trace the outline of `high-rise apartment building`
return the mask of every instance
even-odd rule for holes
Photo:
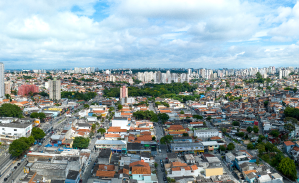
[[[128,88],[126,86],[122,86],[120,89],[120,99],[128,97]]]
[[[0,98],[4,98],[5,94],[4,87],[4,65],[1,61],[0,64]]]
[[[61,81],[56,79],[55,77],[54,80],[50,80],[48,81],[49,83],[49,98],[53,100],[60,100],[61,98]]]
[[[161,83],[162,81],[162,75],[161,71],[157,71],[156,74],[156,81],[157,83]]]
[[[5,93],[5,94],[9,94],[10,96],[11,92],[11,83],[12,82],[8,81],[4,83]]]
[[[39,91],[39,87],[35,85],[30,85],[24,84],[26,85],[21,85],[18,89],[18,95],[21,95],[22,96],[30,94],[31,91],[33,95],[33,93],[38,93]]]

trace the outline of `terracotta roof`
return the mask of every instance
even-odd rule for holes
[[[172,166],[174,167],[179,166],[187,166],[187,164],[186,163],[176,162],[172,162]]]
[[[182,169],[179,167],[176,167],[172,168],[172,171],[180,171]]]
[[[160,110],[160,113],[171,113],[171,111],[169,110]]]
[[[113,178],[115,174],[115,171],[97,171],[96,174],[97,177],[106,177]]]
[[[258,171],[254,170],[249,170],[247,171],[243,171],[243,173],[247,175],[248,174],[253,172],[256,173]]]
[[[122,129],[119,127],[111,127],[106,131],[109,132],[127,132],[127,130],[126,129]]]
[[[118,134],[105,134],[106,139],[107,138],[111,137],[109,138],[115,137],[116,138],[120,138],[122,137]]]
[[[286,141],[283,143],[287,146],[295,145],[296,144],[290,141]]]
[[[129,170],[124,168],[122,169],[117,173],[129,174]]]
[[[142,135],[138,137],[137,136],[136,141],[152,141],[152,136],[150,135]]]
[[[203,122],[190,122],[190,124],[203,124]]]
[[[183,130],[184,129],[182,125],[172,125],[167,129],[170,130]]]
[[[298,151],[299,151],[299,147],[295,146],[293,149],[293,150]]]
[[[197,170],[198,169],[197,165],[193,165],[191,166],[192,170]]]
[[[103,110],[94,110],[93,113],[97,113],[101,114],[107,112]]]
[[[100,164],[99,166],[99,170],[109,171],[113,171],[115,168],[115,166],[113,165],[108,165]]]
[[[140,132],[140,134],[147,135],[151,135],[151,132],[147,131],[142,131],[144,132]]]
[[[130,173],[135,174],[145,174],[150,175],[151,173],[150,167],[149,166],[147,167],[143,167],[136,166],[132,167],[132,172]]]
[[[216,136],[214,137],[209,138],[212,140],[217,140],[222,139],[220,137]]]
[[[129,166],[132,167],[132,172],[130,173],[135,174],[151,174],[151,170],[149,164],[144,162],[145,161],[140,160],[142,161],[137,161],[130,164]]]
[[[182,134],[187,132],[185,131],[176,131],[172,132],[167,132],[170,134]]]

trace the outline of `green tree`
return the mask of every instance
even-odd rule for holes
[[[251,133],[253,131],[252,127],[248,126],[246,130],[247,130],[248,133]]]
[[[11,96],[9,94],[5,94],[5,98],[7,99],[11,99]]]
[[[289,158],[290,157],[286,157],[282,159],[277,168],[278,168],[279,172],[280,171],[286,176],[292,179],[293,180],[297,179],[297,172],[296,167],[294,161]]]
[[[225,146],[221,145],[220,144],[219,148],[221,151],[225,151],[226,150]]]
[[[247,145],[247,149],[254,149],[254,145],[251,143],[250,143]]]
[[[237,121],[233,121],[232,124],[234,126],[240,126],[240,123]]]
[[[91,128],[93,132],[96,128],[96,124],[92,124]]]
[[[235,134],[239,137],[244,137],[245,133],[243,132],[239,132]]]
[[[280,133],[279,132],[278,130],[273,130],[270,132],[270,136],[271,135],[276,138],[278,137]]]
[[[259,130],[258,126],[254,125],[253,129],[254,133],[258,133],[259,131]]]
[[[7,103],[5,104],[3,104],[0,108],[0,116],[5,117],[14,117],[21,118],[23,117],[21,108],[16,105],[11,104]]]
[[[232,143],[229,143],[227,146],[227,150],[233,150],[235,147],[236,146]]]
[[[33,130],[32,131],[31,134],[35,140],[39,140],[44,138],[46,134],[45,133],[42,129],[35,127],[31,129]]]
[[[169,119],[169,115],[165,113],[159,113],[158,115],[158,119],[159,119],[164,123]]]
[[[259,154],[262,154],[267,151],[265,149],[265,144],[263,143],[258,143],[257,146],[256,146],[259,151]]]
[[[199,120],[203,119],[203,117],[199,115],[193,115],[192,117],[197,119],[201,119]]]
[[[89,108],[89,105],[88,104],[84,104],[84,108],[87,109]]]
[[[221,128],[222,133],[225,134],[227,131],[227,129],[223,127],[224,128]]]
[[[101,129],[98,129],[97,133],[101,133],[102,136],[106,131],[104,128],[99,128]]]
[[[185,137],[189,136],[188,133],[183,133],[184,138]]]
[[[45,113],[40,112],[42,113],[33,112],[32,114],[31,112],[30,118],[37,118],[41,120],[41,121],[45,121],[44,120],[46,117]]]
[[[114,107],[110,107],[109,109],[109,113],[110,113],[116,109]]]
[[[73,142],[73,148],[84,149],[86,149],[88,147],[90,139],[89,141],[89,138],[79,137],[75,137],[74,141]]]
[[[168,144],[173,141],[173,136],[169,135],[167,135],[165,136],[160,139],[160,143],[163,144]]]
[[[293,124],[289,123],[288,123],[284,125],[285,130],[289,131],[290,132],[294,131],[295,130],[295,126]]]
[[[152,140],[155,141],[156,139],[155,135],[154,137],[153,135]]]
[[[290,122],[294,124],[298,124],[298,120],[296,118],[290,117],[286,117],[285,120],[285,122]]]
[[[182,111],[181,109],[180,114],[185,114],[183,110]]]
[[[208,116],[206,119],[209,121],[212,119],[211,116]]]
[[[120,103],[118,106],[118,110],[121,110],[123,107]]]
[[[29,148],[29,145],[25,142],[22,140],[16,139],[18,140],[14,140],[10,145],[9,148],[9,152],[12,156],[16,157],[20,156],[23,152]]]

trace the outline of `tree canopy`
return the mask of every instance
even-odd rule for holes
[[[158,119],[162,121],[164,123],[169,119],[169,115],[165,113],[159,113],[158,115]]]
[[[233,121],[232,124],[234,126],[240,126],[240,122],[236,121]]]
[[[248,126],[246,130],[247,130],[248,133],[251,133],[253,130],[253,128],[249,126]]]
[[[16,105],[11,104],[7,103],[8,104],[3,104],[0,108],[0,116],[5,117],[14,117],[21,118],[23,117],[21,108]]]
[[[294,161],[289,158],[290,157],[286,157],[282,159],[278,166],[278,170],[279,170],[285,175],[293,180],[297,179],[297,174],[296,167]]]
[[[161,144],[167,144],[173,141],[173,136],[169,135],[167,135],[165,136],[160,139]]]
[[[271,135],[276,138],[278,137],[280,133],[279,132],[278,130],[273,130],[270,132],[270,136]]]
[[[158,122],[158,115],[152,111],[146,110],[148,111],[137,111],[133,113],[133,117],[134,117],[139,120],[149,120],[154,122]]]
[[[43,139],[45,135],[46,135],[42,129],[35,127],[33,128],[32,129],[31,135],[34,137],[35,140],[38,140]]]
[[[88,92],[84,93],[80,92],[72,92],[62,91],[61,94],[61,98],[75,99],[79,100],[83,100],[88,101],[93,98],[96,97],[97,93],[95,92]]]
[[[79,137],[75,137],[74,141],[73,142],[73,148],[84,149],[86,149],[88,147],[90,139],[89,141],[89,138]]]
[[[106,131],[104,128],[99,128],[101,129],[98,129],[97,133],[101,133],[102,136]]]
[[[259,131],[259,130],[258,126],[254,125],[253,129],[254,133],[258,133]]]
[[[31,136],[27,138],[26,137],[22,137],[13,141],[10,145],[9,148],[9,152],[12,156],[17,157],[21,155],[24,151],[28,150],[30,146],[35,142],[34,137]]]
[[[233,150],[235,147],[236,146],[232,143],[229,143],[227,146],[227,150]]]
[[[32,114],[31,112],[30,118],[39,118],[42,122],[46,117],[46,115],[45,114],[41,112],[42,113],[33,112]]]
[[[162,97],[160,96],[171,97],[172,94],[174,98],[179,96],[175,95],[180,93],[178,92],[183,92],[185,91],[192,92],[198,87],[195,85],[190,85],[189,83],[185,82],[184,83],[180,83],[162,84],[153,84],[149,83],[144,86],[143,88],[135,87],[128,87],[128,91],[130,95],[135,97],[138,96],[145,96]],[[119,87],[114,87],[116,88],[105,88],[104,91],[104,96],[107,97],[119,97],[120,95],[120,91]],[[184,98],[185,97],[181,96],[180,100]],[[200,98],[200,96],[197,97]],[[192,97],[194,96],[189,96]]]
[[[299,109],[291,107],[286,107],[284,111],[285,117],[289,117],[296,118],[298,121],[299,117]]]

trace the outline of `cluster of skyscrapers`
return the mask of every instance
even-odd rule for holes
[[[145,83],[164,83],[179,82],[183,82],[187,81],[188,82],[192,79],[197,79],[201,78],[210,79],[220,78],[228,76],[253,76],[257,74],[258,72],[265,78],[269,76],[267,75],[279,74],[279,79],[282,79],[282,77],[286,77],[292,72],[298,73],[299,69],[297,68],[292,67],[282,68],[276,68],[273,66],[269,66],[271,67],[257,68],[235,69],[226,69],[226,68],[215,70],[201,68],[203,69],[187,69],[187,73],[171,73],[169,70],[165,72],[167,73],[162,73],[161,71],[157,71],[153,72],[154,71],[146,72],[138,72],[137,75],[138,80],[139,80]]]
[[[77,73],[88,74],[96,72],[95,71],[95,67],[80,68],[76,67],[75,67],[73,71],[73,73]]]

